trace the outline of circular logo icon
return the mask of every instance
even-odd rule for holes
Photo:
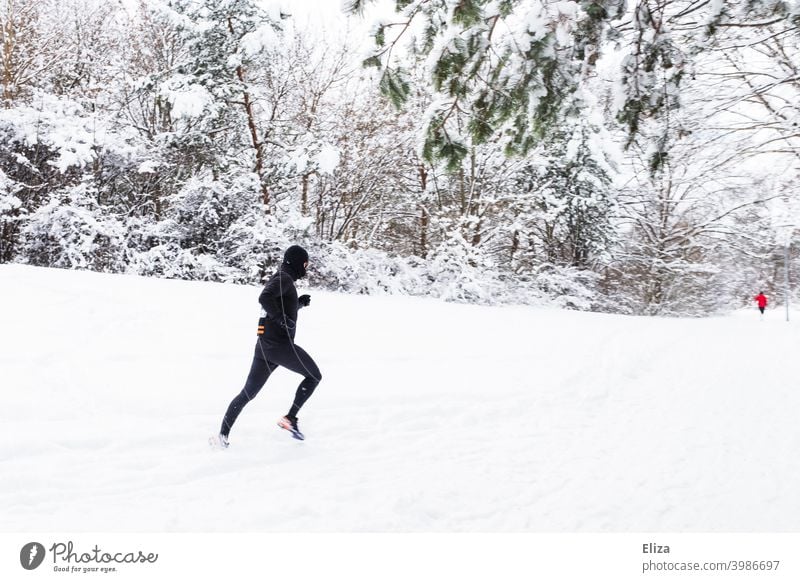
[[[22,547],[20,554],[20,562],[23,568],[27,570],[34,570],[42,564],[46,554],[44,546],[37,542],[31,542]]]

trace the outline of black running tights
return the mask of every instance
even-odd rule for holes
[[[228,435],[232,427],[245,405],[257,395],[273,371],[279,366],[305,376],[298,387],[293,403],[287,416],[295,417],[300,409],[312,394],[321,380],[321,373],[317,365],[308,353],[299,346],[292,344],[274,346],[266,344],[259,339],[256,345],[253,361],[244,388],[231,402],[222,421],[221,434]]]

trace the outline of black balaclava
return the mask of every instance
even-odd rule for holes
[[[287,271],[294,280],[302,278],[306,275],[305,263],[308,262],[309,258],[307,251],[303,248],[297,245],[292,245],[284,252],[283,267],[285,271]]]

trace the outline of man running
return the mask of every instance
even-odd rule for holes
[[[262,308],[258,326],[258,337],[250,370],[244,388],[231,402],[224,416],[216,444],[224,448],[229,447],[229,432],[245,405],[257,395],[273,371],[280,366],[302,375],[303,379],[298,388],[293,402],[287,414],[278,421],[278,426],[291,432],[294,439],[305,440],[298,426],[298,412],[312,394],[321,380],[320,370],[309,354],[294,342],[298,312],[300,308],[310,306],[310,295],[297,296],[295,281],[305,276],[308,263],[308,253],[301,246],[293,245],[285,251],[283,261],[276,272],[267,282],[259,297],[259,302]]]

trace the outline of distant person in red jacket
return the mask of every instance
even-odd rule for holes
[[[762,315],[764,314],[765,308],[768,303],[768,298],[764,295],[762,291],[754,298]]]

